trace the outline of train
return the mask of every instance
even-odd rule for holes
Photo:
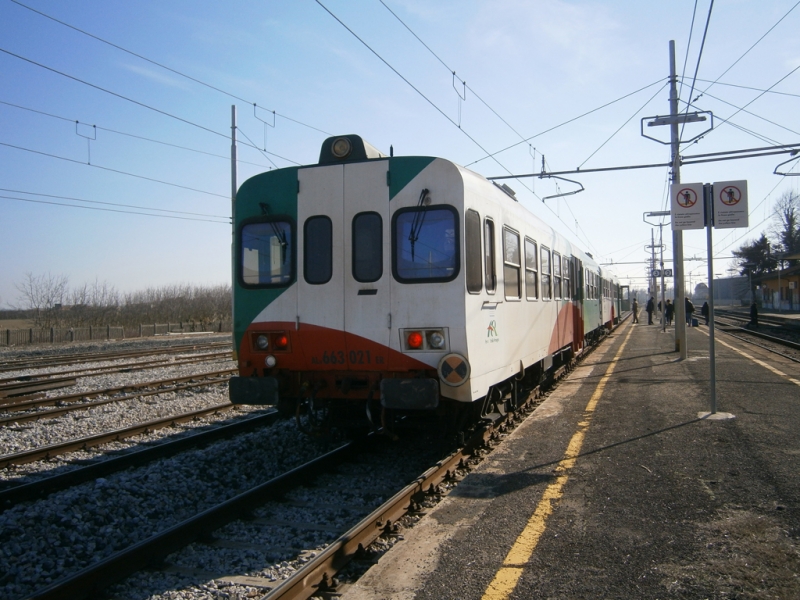
[[[276,169],[249,178],[238,188],[234,205],[233,264],[233,322],[234,356],[239,372],[229,383],[232,404],[276,405],[318,422],[333,415],[363,415],[375,428],[386,424],[386,414],[436,415],[458,424],[503,415],[518,406],[532,389],[598,341],[621,318],[623,293],[618,280],[584,251],[519,203],[513,190],[441,157],[385,155],[358,135],[340,135],[324,140],[317,164]]]

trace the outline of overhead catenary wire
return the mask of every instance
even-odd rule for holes
[[[57,159],[124,175],[166,185],[213,196],[217,196],[221,198],[230,199],[230,196],[219,194],[182,185],[136,174],[124,171],[89,163],[82,161],[49,153],[2,142],[0,142],[0,146],[4,146],[14,149]]]
[[[45,65],[4,49],[0,47],[0,52],[4,53],[34,65],[85,85],[116,97],[139,106],[205,131],[229,140],[229,135],[188,120],[168,112],[105,88]],[[253,144],[252,147],[260,151],[259,147]]]
[[[99,130],[115,134],[170,147],[230,161],[230,156],[221,155],[168,142],[105,127],[98,125],[90,125]],[[71,123],[75,123],[90,126],[78,120],[69,118],[5,101],[0,100],[0,104],[16,108]],[[237,162],[263,168],[267,165],[237,159]],[[298,165],[301,164],[275,153],[267,152],[288,162]],[[245,146],[250,146],[250,144],[241,144]],[[260,149],[253,145],[253,149]]]
[[[448,65],[395,13],[383,0],[379,0],[382,5],[423,45],[447,70],[457,77],[456,72]],[[501,121],[519,137],[524,141],[524,136],[520,133],[496,111],[470,86],[463,79],[459,79],[469,91]]]
[[[229,220],[230,216],[221,215],[217,215],[202,213],[155,208],[144,206],[98,201],[88,200],[80,198],[42,193],[38,192],[32,192],[14,189],[4,188],[0,188],[0,190],[5,192],[29,195],[68,200],[93,204],[100,204],[128,208],[135,208],[144,210],[194,216],[209,217]]]
[[[230,226],[230,220],[226,221],[222,221],[189,217],[184,217],[173,215],[154,214],[135,211],[129,211],[91,206],[86,206],[56,202],[52,201],[38,200],[27,198],[22,198],[0,195],[0,198],[12,200],[32,203],[53,205],[99,211],[141,215],[145,216],[183,220],[208,222],[212,223],[223,224]]]
[[[416,92],[438,112],[453,125],[457,127],[462,133],[493,160],[511,176],[509,178],[516,179],[508,168],[504,165],[494,156],[489,154],[487,150],[458,123],[450,117],[406,78],[375,50],[359,36],[319,0],[315,0],[319,6],[323,9],[374,55]],[[546,207],[563,223],[569,228],[570,227],[550,206]],[[521,185],[535,196],[537,195],[532,189],[527,187],[523,181],[518,180]],[[576,227],[576,235],[580,235],[578,233]]]
[[[691,102],[694,91],[696,80],[701,62],[706,40],[714,3],[714,0],[711,0],[709,7],[705,26],[696,64],[689,95],[689,102]],[[685,127],[686,121],[684,120],[681,125],[680,133],[678,137],[680,141],[683,137],[683,132]],[[689,108],[687,104],[686,115],[688,116]]]
[[[614,137],[635,117],[649,104],[656,98],[656,96],[669,84],[665,83],[662,87],[658,89],[654,95],[650,97],[644,105],[643,105],[630,117],[610,136],[593,152],[578,166],[576,170],[579,171],[583,165],[587,162]]]
[[[10,0],[15,4],[50,20],[119,50],[182,77],[232,98],[248,104],[255,105],[256,103],[251,100],[247,100],[227,91],[196,78],[135,52],[76,27],[43,12],[26,5],[16,0]],[[334,135],[321,129],[282,114],[271,111],[280,117],[287,120],[329,136]]]
[[[717,85],[720,79],[726,74],[765,38],[800,4],[799,0],[769,29],[740,56],[721,74],[707,87],[701,92],[701,96],[706,93],[709,89],[715,85]],[[706,81],[704,80],[700,80],[695,78],[696,81]],[[731,85],[729,84],[718,84],[720,85]]]
[[[465,165],[467,167],[502,153],[515,147],[522,144],[574,122],[593,113],[603,109],[647,89],[665,81],[663,77],[649,84],[595,108],[554,126],[540,132],[521,141],[508,146]]]

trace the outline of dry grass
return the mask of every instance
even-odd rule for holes
[[[26,319],[12,319],[4,320],[0,319],[0,329],[27,329],[35,326],[32,320]]]

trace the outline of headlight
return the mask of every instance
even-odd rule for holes
[[[266,335],[259,335],[256,340],[256,343],[259,349],[264,350],[268,349],[269,343],[268,339]]]
[[[442,349],[445,344],[445,340],[444,335],[438,331],[434,331],[429,334],[428,339],[428,343],[431,348],[438,349]]]
[[[265,359],[265,365],[269,368],[274,368],[277,362],[276,358],[272,355],[268,355]]]
[[[332,145],[332,152],[335,157],[340,158],[345,158],[350,154],[351,150],[351,144],[349,138],[342,137],[335,140]]]

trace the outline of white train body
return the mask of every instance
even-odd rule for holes
[[[576,354],[619,315],[618,286],[593,259],[514,200],[513,196],[478,174],[440,158],[382,156],[355,135],[326,140],[319,165],[279,170],[257,176],[242,185],[236,201],[234,332],[241,377],[230,386],[234,403],[273,403],[278,396],[360,400],[380,399],[385,408],[435,409],[443,399],[469,404],[488,397],[493,389],[507,391],[514,381],[540,379],[553,365]],[[337,143],[351,151],[343,159],[336,157]]]

